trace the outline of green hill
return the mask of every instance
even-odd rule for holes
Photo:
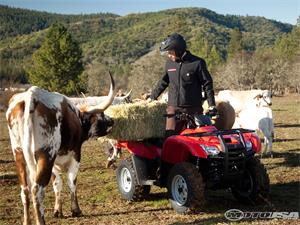
[[[134,67],[134,63],[142,57],[157,48],[157,46],[169,33],[178,32],[185,36],[189,46],[194,46],[200,37],[205,39],[210,46],[215,46],[219,55],[224,59],[227,53],[226,51],[230,38],[230,33],[233,29],[238,28],[242,31],[245,50],[251,51],[269,46],[273,46],[276,40],[284,34],[289,33],[293,29],[292,25],[260,17],[246,16],[224,15],[218,14],[210,10],[203,8],[184,8],[172,9],[156,12],[132,14],[121,16],[110,14],[70,15],[55,14],[15,8],[0,5],[0,67],[4,64],[8,71],[12,67],[23,67],[30,64],[31,56],[34,51],[39,48],[47,31],[47,28],[56,21],[62,22],[68,29],[79,43],[83,50],[84,58],[84,63],[88,64],[96,61],[107,65],[114,70],[120,69],[123,65],[129,65]]]
[[[197,36],[202,35],[212,44],[216,45],[219,51],[224,53],[229,40],[229,33],[231,29],[238,28],[243,31],[246,41],[253,44],[252,48],[258,48],[273,45],[275,41],[280,35],[291,31],[292,25],[286,24],[260,17],[246,17],[227,15],[221,15],[207,9],[201,8],[192,8],[174,9],[151,13],[132,14],[122,17],[111,14],[73,15],[64,15],[33,11],[0,6],[1,17],[0,18],[1,27],[0,58],[13,58],[22,59],[30,56],[33,51],[40,46],[45,29],[55,21],[59,21],[65,23],[71,32],[82,46],[87,60],[103,58],[108,62],[131,62],[135,60],[148,52],[167,35],[175,31],[184,34],[189,42],[193,42]]]
[[[14,37],[20,35],[29,34],[36,31],[42,30],[49,27],[52,24],[57,21],[64,23],[75,23],[79,21],[89,20],[95,18],[115,18],[119,16],[107,13],[103,13],[86,15],[82,14],[83,15],[67,15],[50,13],[24,9],[8,7],[9,6],[0,5],[0,41],[9,37]]]

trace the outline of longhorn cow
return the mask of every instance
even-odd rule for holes
[[[110,74],[111,84],[109,93],[106,99],[96,106],[83,105],[79,108],[67,97],[61,94],[54,92],[49,92],[35,86],[22,93],[16,94],[11,98],[6,115],[13,154],[16,164],[17,172],[21,189],[21,196],[24,212],[24,225],[30,224],[29,208],[30,204],[30,194],[32,200],[35,219],[37,225],[45,224],[43,203],[44,195],[44,190],[51,178],[55,194],[54,216],[59,217],[63,217],[61,196],[62,184],[60,174],[63,170],[67,173],[67,177],[71,198],[71,206],[72,216],[81,216],[81,211],[78,202],[76,192],[76,179],[80,163],[82,143],[89,138],[103,136],[111,130],[113,123],[112,119],[104,115],[104,110],[110,106],[114,98],[114,80]]]

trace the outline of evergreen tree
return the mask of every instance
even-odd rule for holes
[[[222,58],[218,52],[216,47],[214,44],[213,47],[212,47],[208,57],[206,61],[207,61],[208,67],[211,72],[213,72],[216,68],[217,66],[221,64],[223,60],[222,59]]]
[[[195,40],[191,42],[189,49],[192,53],[196,55],[205,59],[208,57],[210,50],[210,46],[207,40],[204,36],[205,35],[200,34]]]
[[[279,58],[283,59],[292,60],[300,51],[300,28],[295,26],[291,33],[286,34],[284,35],[276,41],[274,48],[275,52]]]
[[[233,57],[237,54],[241,53],[243,48],[242,45],[242,32],[237,28],[236,28],[232,30],[230,34],[230,40],[228,46],[227,52],[228,54],[228,58],[232,58]]]
[[[79,77],[83,70],[82,57],[82,51],[77,42],[73,39],[71,35],[63,25],[56,22],[49,30],[45,39],[41,47],[32,55],[33,66],[28,70],[29,78],[31,83],[51,91],[57,91],[69,95],[76,93],[77,85],[79,81]]]

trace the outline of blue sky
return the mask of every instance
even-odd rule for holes
[[[78,14],[83,13],[85,14],[101,12],[109,12],[121,15],[126,15],[131,13],[150,12],[173,8],[186,7],[202,7],[207,8],[221,14],[245,15],[256,16],[261,16],[283,22],[294,24],[296,24],[298,16],[300,15],[300,0],[0,0],[0,4],[29,9],[66,14]]]

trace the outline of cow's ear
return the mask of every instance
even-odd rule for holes
[[[90,114],[89,116],[89,120],[92,125],[97,119],[97,115],[95,114]]]
[[[91,124],[92,123],[92,119],[94,115],[90,113],[83,113],[83,123],[87,124]]]
[[[263,95],[259,94],[257,95],[252,99],[260,100],[259,99],[263,97]]]

